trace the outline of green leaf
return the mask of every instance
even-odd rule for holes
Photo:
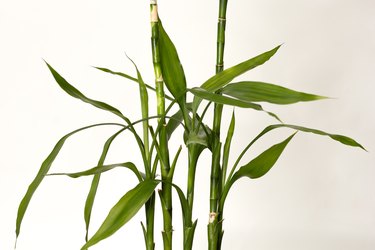
[[[163,77],[163,79],[168,89],[180,105],[181,107],[185,107],[186,95],[186,81],[185,76],[182,65],[181,65],[177,51],[173,43],[168,35],[164,29],[160,20],[158,25],[159,29],[159,41],[160,59]]]
[[[228,162],[229,161],[230,149],[233,136],[235,127],[235,114],[233,110],[231,121],[228,130],[225,143],[224,145],[222,163],[222,177],[221,175],[222,182],[221,186],[224,187],[226,178]]]
[[[237,159],[230,173],[228,178],[231,178],[238,164],[244,155],[253,144],[264,135],[274,129],[284,127],[294,129],[303,132],[307,132],[319,135],[328,136],[332,139],[341,143],[349,146],[358,147],[366,151],[366,149],[360,144],[353,139],[349,137],[341,135],[336,134],[332,134],[319,130],[305,127],[287,124],[276,124],[268,126],[260,133],[246,146]]]
[[[67,139],[74,134],[83,130],[98,126],[110,125],[123,126],[122,124],[110,123],[103,123],[99,124],[96,124],[84,127],[81,128],[67,134],[60,139],[55,146],[52,151],[44,161],[41,166],[36,176],[29,186],[28,189],[19,206],[18,211],[16,223],[16,237],[18,237],[20,232],[22,221],[31,199],[34,193],[48,172],[52,164],[56,158],[64,144]]]
[[[261,177],[267,173],[274,165],[282,153],[289,142],[295,134],[293,134],[285,140],[271,147],[262,153],[247,164],[241,167],[233,176],[231,182],[235,182],[237,180],[242,177],[248,177],[253,179]]]
[[[111,74],[120,76],[128,79],[138,83],[138,82],[137,78],[135,78],[127,74],[120,72],[116,72],[106,68],[100,67],[94,67],[94,68],[104,72],[109,73]],[[149,86],[150,88],[156,90],[150,86]]]
[[[319,135],[328,136],[332,139],[346,145],[354,147],[358,147],[366,151],[367,151],[363,146],[353,139],[344,135],[334,134],[329,133],[319,130],[305,127],[287,124],[276,124],[278,125],[273,125],[269,126],[271,130],[272,129],[282,127],[286,127],[300,131],[305,132],[307,132]]]
[[[225,70],[215,75],[202,84],[201,87],[211,92],[218,90],[223,87],[231,81],[236,77],[254,68],[263,64],[267,61],[277,52],[281,45],[279,45],[273,49],[243,62]]]
[[[93,168],[84,171],[72,173],[56,173],[48,174],[49,176],[62,175],[68,176],[72,178],[78,178],[80,177],[92,175],[99,174],[106,172],[118,167],[123,167],[128,169],[132,171],[136,176],[140,182],[144,180],[146,177],[144,173],[141,174],[135,165],[131,162],[127,162],[123,163],[119,163],[106,165],[97,166]]]
[[[172,119],[169,119],[166,126],[166,131],[168,140],[170,139],[173,133],[177,128],[179,126],[180,126],[183,119],[183,114],[181,110],[179,110],[174,114],[172,115]]]
[[[86,229],[85,240],[87,243],[88,239],[89,229],[92,211],[96,195],[100,180],[100,172],[93,177],[90,187],[89,192],[86,199],[84,210],[84,217]],[[108,138],[103,147],[103,149],[100,157],[98,162],[98,166],[103,166],[110,147],[115,138],[129,127],[125,127],[120,130],[114,134],[109,138]]]
[[[88,103],[100,109],[108,111],[122,118],[123,119],[128,120],[119,110],[110,105],[103,102],[91,99],[87,97],[83,94],[77,89],[66,81],[63,77],[46,62],[47,65],[50,71],[58,84],[66,93],[75,98],[79,99],[84,102]]]
[[[254,68],[263,64],[267,61],[277,52],[281,45],[279,45],[273,49],[243,62],[225,70],[209,78],[206,82],[201,85],[201,89],[202,88],[210,92],[214,92],[222,88],[236,77]],[[200,103],[200,98],[194,98],[193,104],[193,108],[194,112],[196,112]]]
[[[246,81],[244,82],[232,83],[227,85],[222,89],[222,93],[239,99],[243,101],[252,102],[267,102],[275,104],[290,104],[300,102],[313,101],[323,99],[327,98],[326,97],[305,93],[296,91],[280,86],[268,83],[260,82]]]
[[[202,88],[194,88],[188,90],[197,97],[210,101],[214,102],[219,104],[228,105],[244,108],[249,108],[254,109],[258,111],[263,111],[275,118],[279,121],[281,121],[274,113],[270,112],[264,110],[261,105],[249,102],[236,99],[218,94],[210,92]]]
[[[138,83],[138,79],[131,76],[127,74],[120,72],[116,72],[106,68],[98,67],[93,67],[101,71],[115,75],[117,75],[128,79]],[[145,83],[146,88],[147,88],[153,91],[156,91],[156,89],[149,85]],[[171,97],[167,95],[165,97],[171,101],[175,100]]]
[[[141,208],[147,201],[150,198],[159,182],[154,180],[145,180],[137,185],[135,188],[127,192],[116,204],[110,211],[106,218],[98,230],[91,238],[81,249],[84,250],[96,244],[102,240],[112,235],[129,221]]]

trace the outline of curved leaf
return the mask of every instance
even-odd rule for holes
[[[265,112],[279,121],[281,121],[274,113],[270,112],[264,110],[261,105],[241,100],[236,99],[218,94],[210,92],[202,88],[194,88],[188,90],[195,95],[197,97],[210,101],[220,104],[229,105],[244,108],[249,108],[254,109],[258,111],[263,111]]]
[[[241,167],[232,177],[231,182],[235,182],[237,180],[242,177],[248,177],[253,179],[261,177],[267,173],[274,165],[282,153],[289,142],[295,134],[293,134],[283,141],[271,147],[259,155],[248,163]]]
[[[231,178],[238,164],[244,155],[251,146],[259,139],[264,135],[274,129],[284,127],[294,129],[302,132],[306,132],[313,133],[319,135],[328,136],[332,139],[349,146],[358,147],[366,151],[367,151],[364,147],[353,139],[349,137],[341,135],[336,134],[332,134],[319,130],[305,127],[287,124],[276,124],[268,126],[260,133],[246,146],[237,159],[228,177],[229,178]]]
[[[56,173],[48,174],[48,176],[53,176],[62,175],[67,176],[73,178],[78,178],[80,177],[92,175],[99,174],[103,173],[118,167],[123,167],[128,169],[132,171],[136,176],[140,182],[144,180],[146,177],[144,173],[140,173],[136,166],[131,162],[126,162],[124,163],[120,163],[105,165],[97,166],[93,168],[84,171],[72,173]]]
[[[98,230],[91,238],[81,249],[83,250],[96,244],[102,240],[112,235],[129,221],[140,209],[147,201],[150,198],[159,182],[154,180],[145,180],[137,185],[136,187],[126,193],[115,205],[110,211],[106,218]]]
[[[222,89],[222,93],[236,98],[244,101],[251,102],[267,102],[275,104],[290,104],[300,102],[312,101],[319,100],[327,98],[326,97],[305,93],[292,90],[281,86],[262,82],[247,81],[243,82],[232,83],[227,85]]]
[[[164,29],[161,21],[159,20],[158,26],[159,28],[159,41],[160,59],[163,77],[163,79],[168,89],[180,105],[181,107],[185,107],[186,95],[186,81],[185,76],[182,65],[181,65],[177,51],[173,43],[168,35]]]
[[[128,79],[138,83],[138,79],[124,73],[120,72],[116,72],[106,68],[100,67],[93,67],[101,71],[115,75],[117,75]],[[155,91],[157,90],[153,87],[145,83],[146,88],[150,89],[151,90]],[[167,95],[164,96],[171,101],[175,100],[171,97]]]
[[[110,105],[103,102],[91,99],[87,97],[83,94],[77,89],[66,81],[63,77],[46,62],[47,65],[49,69],[56,81],[63,90],[71,96],[75,98],[79,99],[84,102],[88,103],[100,109],[102,109],[110,112],[122,118],[123,119],[127,119],[119,110]]]
[[[44,161],[41,166],[36,176],[29,186],[27,191],[25,195],[20,203],[18,210],[16,224],[16,237],[18,237],[20,232],[22,221],[28,206],[33,195],[36,190],[48,172],[51,166],[64,144],[67,139],[71,136],[83,130],[98,126],[110,125],[123,126],[122,124],[112,123],[102,123],[100,124],[96,124],[84,127],[81,128],[67,134],[60,139],[55,146],[52,151]]]
[[[273,49],[243,62],[225,70],[213,76],[200,86],[202,88],[210,92],[214,92],[222,88],[236,77],[254,68],[263,64],[267,61],[277,52],[281,45],[279,45]],[[194,98],[193,104],[193,108],[194,112],[196,112],[200,103],[200,98]]]
[[[89,229],[92,211],[96,195],[100,180],[100,172],[93,177],[89,191],[87,196],[86,199],[84,210],[84,217],[86,229],[85,240],[87,243],[88,239]],[[120,130],[114,134],[109,138],[108,138],[103,147],[103,149],[100,157],[98,162],[98,166],[103,166],[110,147],[115,138],[129,127],[125,127]]]
[[[281,45],[279,45],[273,49],[243,62],[225,70],[215,75],[202,84],[201,87],[211,92],[218,90],[224,86],[236,77],[254,68],[263,64],[267,61],[277,52]]]

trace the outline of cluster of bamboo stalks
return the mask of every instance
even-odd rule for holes
[[[67,175],[73,178],[84,176],[94,176],[88,194],[84,211],[86,226],[86,242],[81,249],[87,249],[113,234],[130,220],[144,206],[146,221],[142,225],[146,250],[155,250],[154,234],[156,187],[161,186],[158,195],[160,200],[163,222],[162,240],[164,250],[172,250],[173,234],[172,191],[176,191],[182,209],[183,233],[182,249],[189,250],[193,249],[194,233],[198,222],[193,218],[195,178],[198,160],[203,150],[207,149],[211,151],[211,165],[210,190],[207,232],[208,250],[220,250],[223,239],[223,225],[225,201],[230,189],[237,180],[243,177],[258,178],[266,174],[273,166],[295,134],[295,131],[286,139],[275,144],[249,162],[238,168],[242,158],[253,144],[269,131],[280,128],[288,128],[293,130],[327,136],[346,145],[364,148],[354,140],[345,136],[327,133],[320,130],[282,123],[276,115],[263,109],[259,102],[266,102],[279,105],[324,99],[324,97],[296,91],[274,84],[253,81],[233,82],[236,77],[266,62],[276,53],[280,46],[229,68],[224,69],[224,55],[227,0],[219,0],[219,10],[217,30],[217,44],[216,73],[199,87],[187,88],[186,78],[175,46],[163,26],[158,14],[156,0],[150,2],[152,59],[155,77],[155,88],[143,82],[141,73],[133,62],[137,75],[136,77],[104,68],[96,68],[102,71],[121,76],[138,84],[141,103],[141,119],[133,122],[118,109],[108,104],[88,98],[68,82],[51,66],[47,63],[48,67],[59,86],[68,94],[98,108],[112,113],[122,119],[125,123],[100,123],[78,129],[62,137],[43,163],[37,175],[29,187],[19,206],[16,228],[16,237],[20,234],[21,223],[32,196],[46,175]],[[97,166],[82,172],[49,174],[50,167],[67,139],[78,132],[98,126],[114,126],[120,128],[105,143]],[[123,167],[132,171],[139,181],[138,185],[129,191],[115,204],[98,230],[93,235],[89,236],[90,219],[101,174],[116,167]],[[222,114],[223,108],[228,105],[236,107],[253,109],[271,116],[277,120],[276,124],[268,126],[245,147],[231,167],[229,165],[230,150],[235,127],[235,113],[233,112],[230,124],[224,137],[221,133]],[[104,164],[108,152],[113,141],[126,130],[132,133],[139,149],[143,163],[143,171],[131,162]],[[169,139],[179,125],[184,129],[184,140],[188,154],[187,189],[185,193],[174,181],[174,173],[182,147],[178,148],[175,155],[171,155]],[[156,116],[149,116],[149,91],[155,91],[157,99]],[[203,121],[213,103],[213,123],[211,128]],[[173,115],[168,114],[176,104],[179,110]],[[142,125],[142,136],[137,131],[135,125]],[[150,126],[150,120],[157,120],[157,127]],[[187,94],[193,94],[193,102],[188,102]],[[203,102],[205,107],[199,108]]]

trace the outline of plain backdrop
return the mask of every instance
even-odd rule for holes
[[[229,0],[225,65],[229,67],[281,44],[282,48],[269,62],[239,78],[269,82],[298,90],[333,97],[329,100],[285,106],[263,105],[267,109],[275,112],[286,122],[320,129],[353,137],[366,147],[370,152],[344,146],[325,137],[298,132],[275,167],[265,176],[259,180],[241,179],[229,195],[225,211],[223,249],[248,250],[375,250],[375,100],[375,0],[253,0],[233,1]],[[146,82],[153,83],[150,43],[149,1],[121,0],[12,1],[0,0],[0,153],[0,250],[13,250],[16,213],[20,201],[43,161],[60,137],[76,128],[93,123],[111,121],[120,122],[119,118],[67,96],[56,84],[42,59],[47,61],[70,82],[89,97],[107,102],[119,108],[132,120],[140,119],[138,88],[135,84],[124,79],[97,71],[92,66],[101,66],[135,75],[134,69],[125,56],[125,52],[136,62]],[[66,177],[47,177],[34,195],[24,219],[21,235],[18,241],[18,250],[63,250],[80,249],[84,241],[83,207],[91,178],[70,179]],[[195,1],[159,0],[159,9],[165,28],[175,43],[184,67],[189,87],[198,86],[214,74],[218,0]],[[117,128],[94,128],[69,139],[52,167],[51,172],[66,172],[79,171],[95,166],[104,142]],[[122,195],[137,183],[127,170],[119,169],[103,175],[93,213],[91,234],[98,228],[109,210]],[[196,195],[194,217],[199,219],[194,249],[206,249],[206,224],[208,219],[209,167],[210,153],[204,152],[197,171]],[[247,143],[268,124],[277,122],[261,112],[236,109],[237,121],[231,163]],[[132,221],[110,238],[99,243],[93,250],[144,249],[140,221],[145,220],[142,209]],[[132,161],[142,166],[132,135],[124,134],[114,144],[106,163]],[[243,163],[293,132],[287,129],[280,129],[263,138],[245,157]],[[175,248],[181,249],[181,224],[179,204],[175,198]],[[181,159],[176,173],[175,182],[185,189],[186,161]],[[161,217],[157,216],[156,249],[161,249]],[[173,154],[182,142],[179,129],[171,142]],[[232,108],[224,108],[223,134],[227,128]],[[150,104],[156,101],[150,91]],[[181,157],[187,157],[185,148]],[[150,110],[155,113],[155,106]]]

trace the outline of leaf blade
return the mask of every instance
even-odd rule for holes
[[[115,205],[110,211],[106,218],[98,230],[91,238],[81,249],[83,250],[96,244],[102,240],[110,236],[127,223],[141,208],[147,201],[150,198],[159,182],[154,180],[145,180],[137,185],[136,187],[128,191]]]
[[[278,50],[282,46],[280,45],[271,50],[263,53],[253,58],[247,60],[238,64],[219,73],[213,76],[200,86],[209,91],[213,92],[219,89],[228,83],[236,77],[254,68],[263,64],[269,60]]]
[[[227,85],[222,89],[222,93],[241,100],[251,102],[267,102],[275,104],[291,104],[299,102],[313,101],[317,100],[326,99],[326,97],[316,95],[297,91],[273,84],[261,82],[247,81],[242,82],[232,83]]]
[[[269,115],[281,122],[281,121],[276,114],[267,111],[263,109],[261,105],[254,103],[236,99],[218,94],[210,92],[202,88],[196,88],[198,87],[190,89],[188,90],[197,97],[220,104],[234,106],[242,108],[250,108],[259,111],[263,111],[267,113]]]
[[[293,134],[283,141],[279,143],[274,145],[240,168],[232,177],[231,181],[234,182],[240,178],[244,177],[248,177],[253,179],[262,177],[264,175],[272,168],[288,144],[295,134]]]
[[[80,128],[69,133],[62,137],[56,144],[51,152],[48,156],[43,162],[36,176],[33,180],[29,186],[27,191],[20,203],[17,214],[16,225],[16,239],[19,236],[21,227],[22,221],[27,209],[33,195],[43,180],[45,176],[48,172],[54,161],[59,153],[65,142],[69,137],[83,130],[98,126],[111,125],[123,126],[122,124],[110,123],[99,123],[101,124],[96,124]]]
[[[67,94],[82,101],[90,104],[98,108],[103,110],[108,111],[118,116],[123,119],[128,120],[118,109],[106,103],[92,99],[87,97],[72,85],[65,80],[51,65],[46,62],[45,62],[51,73],[58,84]]]
[[[71,178],[76,178],[93,175],[100,174],[111,170],[119,167],[126,168],[132,171],[140,182],[144,180],[145,178],[145,174],[141,174],[135,164],[131,162],[126,162],[122,163],[118,163],[105,165],[99,165],[89,169],[83,171],[70,173],[52,173],[47,175],[50,176],[57,176],[61,175],[70,177]]]
[[[161,21],[159,20],[158,24],[159,32],[159,39],[160,61],[163,74],[163,79],[168,89],[180,105],[181,107],[185,107],[186,97],[186,80],[183,68],[180,61],[176,48],[163,26]]]

